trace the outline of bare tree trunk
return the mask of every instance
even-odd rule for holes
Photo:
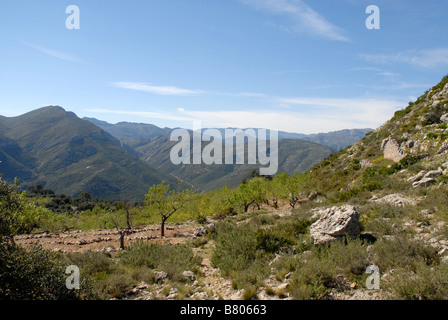
[[[124,250],[125,248],[124,242],[125,238],[125,232],[123,231],[118,232],[120,233],[120,249]]]
[[[273,201],[273,207],[276,209],[278,209],[278,201],[275,197],[272,201]]]
[[[167,220],[162,218],[161,223],[161,237],[164,237],[165,235],[165,221]]]
[[[244,204],[244,212],[248,212],[249,207],[256,201],[251,201],[249,202]]]
[[[132,228],[131,218],[129,205],[127,202],[125,205],[126,221],[128,229],[131,230]]]

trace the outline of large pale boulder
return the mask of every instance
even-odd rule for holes
[[[381,149],[383,150],[384,154],[384,158],[387,159],[391,160],[395,162],[398,162],[406,156],[402,149],[401,148],[395,140],[389,137],[389,138],[384,139],[381,144]]]
[[[360,214],[354,206],[348,205],[337,207],[337,206],[327,209],[322,215],[320,219],[311,225],[310,229],[310,233],[315,245],[324,244],[348,236],[358,236],[362,230],[359,221]]]
[[[440,119],[441,122],[448,123],[448,113],[444,114],[443,114]]]

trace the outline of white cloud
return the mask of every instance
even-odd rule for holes
[[[366,127],[375,128],[379,126],[391,117],[395,111],[403,107],[406,102],[386,99],[343,99],[321,98],[294,98],[292,99],[280,99],[281,103],[289,104],[303,109],[307,118],[313,119],[318,123],[320,118],[329,122],[332,128],[362,128]],[[317,125],[321,129],[322,125]]]
[[[192,90],[174,87],[172,86],[155,86],[144,83],[134,82],[113,82],[112,85],[119,88],[126,89],[141,91],[147,92],[159,95],[197,95],[205,93],[200,90]]]
[[[444,67],[448,66],[448,48],[437,48],[435,49],[415,50],[403,52],[392,54],[361,54],[360,57],[366,61],[375,63],[380,64],[391,64],[400,63],[412,65],[417,67],[430,68],[432,69],[440,67]]]
[[[287,27],[283,26],[284,29],[298,33],[305,31],[305,32],[325,38],[340,41],[350,41],[347,37],[342,34],[343,33],[341,29],[327,21],[324,17],[315,11],[304,2],[301,0],[239,0],[242,2],[258,9],[264,9],[277,14],[286,14],[294,18],[294,25]]]
[[[74,55],[67,53],[59,51],[45,47],[25,42],[22,41],[22,43],[28,46],[45,54],[56,58],[62,60],[66,61],[79,63],[83,61],[82,60]]]

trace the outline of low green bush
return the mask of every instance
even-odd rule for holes
[[[371,263],[367,249],[360,240],[352,240],[348,239],[346,244],[343,242],[334,242],[328,247],[313,247],[308,251],[300,255],[296,256],[287,255],[278,260],[274,265],[277,271],[277,279],[281,280],[286,273],[292,272],[289,290],[295,299],[322,299],[326,297],[330,290],[334,289],[339,290],[346,290],[349,284],[348,281],[355,281],[361,284],[365,277],[365,270]]]
[[[403,300],[448,300],[448,266],[444,264],[437,265],[429,268],[426,263],[419,262],[415,267],[415,271],[408,268],[400,268],[393,273],[392,274],[392,279],[384,284],[384,289],[390,293],[391,298]]]
[[[0,243],[0,300],[58,300],[91,299],[95,297],[89,282],[81,275],[79,290],[69,290],[66,286],[66,278],[68,277],[65,272],[67,266],[59,254],[45,250],[36,245],[26,249],[13,245],[5,243]]]
[[[262,284],[262,280],[269,272],[268,263],[269,255],[262,248],[256,235],[257,229],[253,226],[249,224],[238,226],[234,223],[228,222],[223,222],[217,226],[215,237],[215,247],[211,259],[213,266],[220,268],[223,275],[231,278],[235,287],[239,289],[254,285],[258,287]]]
[[[200,258],[194,255],[190,247],[186,245],[165,245],[153,243],[149,243],[137,242],[128,248],[127,252],[124,252],[121,258],[121,262],[125,265],[133,267],[145,267],[150,269],[154,269],[166,272],[172,281],[184,281],[182,275],[183,271],[192,271],[200,266]]]
[[[381,272],[385,272],[393,268],[404,267],[412,267],[422,262],[427,265],[431,265],[435,262],[437,262],[437,250],[432,247],[425,244],[421,241],[411,238],[411,236],[405,233],[401,233],[393,236],[389,239],[384,239],[376,243],[374,247],[375,256],[374,260],[374,264],[380,268]]]

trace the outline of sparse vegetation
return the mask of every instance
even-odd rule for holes
[[[158,298],[187,299],[191,297],[216,298],[217,294],[203,284],[212,278],[226,283],[241,299],[259,299],[265,293],[269,298],[322,299],[336,298],[353,291],[365,292],[366,268],[371,265],[378,266],[382,275],[381,297],[397,299],[448,299],[447,256],[448,216],[447,154],[442,152],[436,155],[448,136],[446,123],[440,123],[440,117],[446,110],[430,99],[445,86],[439,84],[403,110],[396,112],[394,118],[356,144],[328,157],[308,173],[279,174],[267,179],[252,171],[237,188],[224,187],[210,192],[195,192],[183,189],[173,190],[168,184],[160,183],[148,188],[145,203],[93,199],[89,193],[81,193],[75,198],[55,194],[39,185],[29,186],[27,192],[21,192],[16,185],[0,180],[0,296],[7,299],[114,298],[128,298],[142,281],[145,293],[156,291]],[[160,225],[160,238],[131,242],[117,251],[106,252],[58,253],[46,251],[38,247],[19,248],[13,240],[16,235],[72,230],[109,229],[127,230],[153,224]],[[310,231],[311,225],[321,217],[322,209],[352,204],[359,210],[363,237],[346,238],[323,245],[314,244]],[[207,230],[191,240],[179,244],[160,243],[168,239],[165,232],[167,222],[182,223]],[[73,263],[81,268],[86,289],[75,294],[61,289],[62,266]],[[400,161],[389,160],[380,148],[381,142],[388,137],[395,139],[405,153]],[[424,186],[413,186],[413,181],[421,181],[426,176],[432,183]],[[275,283],[287,284],[276,288]],[[36,286],[42,290],[29,289]]]

